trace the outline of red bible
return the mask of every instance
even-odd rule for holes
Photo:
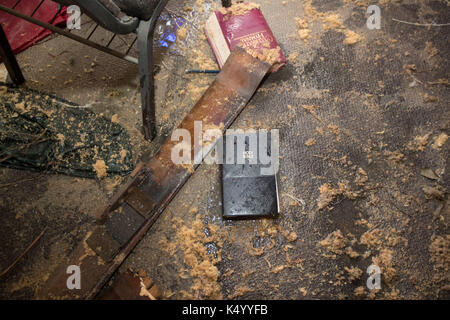
[[[227,8],[222,8],[214,12],[206,22],[205,27],[205,34],[221,69],[228,57],[235,46],[239,46],[245,49],[255,57],[273,64],[271,72],[277,71],[286,64],[286,59],[263,15],[258,4],[251,3],[239,3]]]

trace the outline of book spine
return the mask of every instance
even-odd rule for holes
[[[209,44],[218,63],[220,69],[222,68],[231,52],[230,45],[226,39],[222,29],[218,20],[217,14],[215,13],[208,19],[205,25],[204,30],[207,40]]]

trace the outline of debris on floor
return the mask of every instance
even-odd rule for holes
[[[0,97],[0,103],[3,111],[0,115],[2,126],[0,133],[0,165],[12,168],[61,173],[81,177],[97,178],[101,179],[109,174],[126,175],[130,173],[135,165],[131,162],[132,152],[128,134],[119,124],[99,116],[91,111],[44,93],[20,88],[2,85],[0,89],[3,93]]]
[[[247,106],[231,125],[232,129],[280,129],[280,216],[275,219],[228,221],[222,219],[221,171],[218,165],[201,164],[168,205],[149,231],[126,258],[112,279],[132,269],[145,276],[138,279],[139,293],[154,295],[146,277],[156,283],[161,299],[449,299],[449,180],[448,158],[449,150],[448,34],[449,10],[445,1],[377,1],[381,12],[381,29],[366,28],[368,1],[312,0],[256,1],[287,60],[287,64],[280,70],[267,76]],[[130,153],[115,152],[116,158],[135,163],[138,158],[151,159],[215,79],[214,73],[186,73],[186,70],[219,70],[218,65],[203,30],[203,24],[220,5],[219,1],[207,0],[170,1],[154,41],[161,41],[155,50],[155,75],[158,129],[158,137],[152,144],[145,141],[140,130],[139,82],[137,68],[60,37],[51,37],[17,56],[32,89],[51,93],[82,106],[124,128],[130,138]],[[94,214],[125,181],[120,177],[102,177],[112,169],[107,160],[100,157],[91,163],[90,174],[103,180],[87,179],[0,168],[1,208],[2,212],[0,270],[5,270],[48,224],[48,229],[30,251],[1,279],[0,294],[2,298],[34,299],[53,272],[85,237],[96,221]],[[373,264],[381,270],[381,289],[367,288],[368,269]],[[60,146],[71,139],[58,131],[53,139]],[[90,33],[88,22],[83,32]]]

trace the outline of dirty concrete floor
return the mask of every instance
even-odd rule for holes
[[[368,1],[257,1],[289,61],[284,69],[268,77],[232,127],[280,129],[280,216],[273,220],[222,221],[221,216],[221,193],[219,167],[202,164],[120,269],[144,269],[163,290],[165,298],[287,299],[404,298],[420,299],[449,298],[450,247],[448,193],[449,121],[448,92],[449,62],[448,27],[420,26],[396,22],[392,18],[408,22],[444,24],[450,22],[450,8],[446,1],[379,1],[382,19],[381,30],[369,30],[366,25]],[[188,39],[180,42],[176,53],[159,52],[156,71],[157,101],[160,137],[151,144],[144,142],[140,133],[139,98],[136,67],[57,36],[18,55],[30,87],[53,93],[79,104],[92,104],[92,110],[107,115],[119,114],[120,123],[134,136],[136,158],[150,155],[190,109],[213,78],[207,75],[184,76],[184,69],[214,66],[212,55],[201,33],[200,22],[207,18],[212,1],[184,1],[195,10],[185,14],[183,7],[172,0],[169,5],[171,13],[187,16]],[[93,212],[112,194],[111,180],[98,181],[1,169],[2,249],[0,264],[3,271],[47,225],[46,233],[36,247],[0,282],[1,298],[32,298],[56,265],[84,235],[92,223]],[[368,292],[366,268],[373,263],[382,270],[381,290]]]

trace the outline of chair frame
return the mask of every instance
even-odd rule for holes
[[[50,23],[46,23],[32,17],[45,0],[41,0],[39,4],[31,15],[26,15],[14,9],[22,0],[18,0],[12,8],[0,4],[0,10],[30,22],[76,41],[117,57],[138,65],[140,74],[140,85],[142,109],[143,132],[146,139],[151,140],[155,138],[156,134],[156,125],[153,69],[154,65],[153,56],[153,35],[157,20],[169,0],[161,0],[154,10],[149,20],[139,20],[138,18],[128,17],[125,19],[120,19],[114,16],[101,2],[92,0],[86,1],[82,1],[82,12],[87,14],[106,29],[114,33],[106,46],[101,45],[89,39],[98,27],[98,23],[88,37],[84,38],[64,29],[56,27]],[[22,84],[25,80],[18,63],[14,55],[5,33],[0,24],[0,54],[6,67],[11,80],[16,84]],[[119,52],[110,48],[109,47],[117,34],[128,34],[134,32],[138,34],[126,52]],[[138,48],[138,58],[133,57],[128,54],[136,41]]]

